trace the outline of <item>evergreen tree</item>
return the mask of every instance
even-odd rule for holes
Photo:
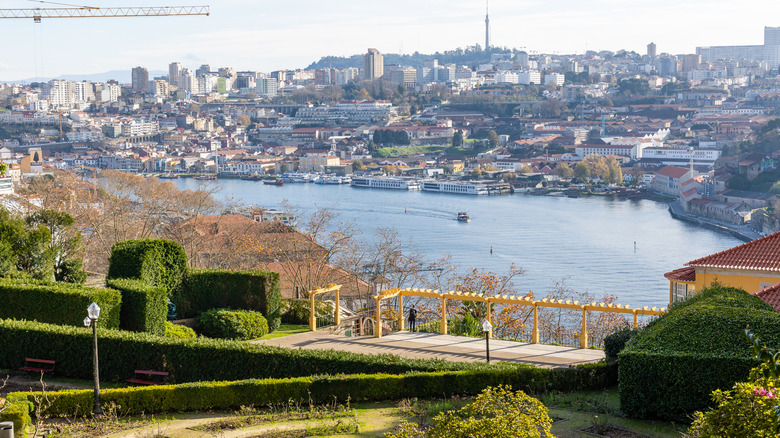
[[[452,146],[457,147],[462,146],[464,141],[463,135],[462,131],[458,130],[456,130],[452,141]]]

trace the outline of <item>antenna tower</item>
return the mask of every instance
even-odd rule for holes
[[[485,51],[489,51],[488,50],[490,46],[490,36],[489,19],[489,15],[488,0],[486,0],[486,17],[485,22],[486,26],[485,47]]]

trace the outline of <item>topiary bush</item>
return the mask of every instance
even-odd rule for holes
[[[294,324],[298,325],[305,324],[309,324],[311,301],[304,299],[286,298],[281,300],[281,322],[288,324]],[[317,317],[333,316],[334,312],[334,307],[332,303],[319,300],[315,300],[315,312]]]
[[[687,421],[696,410],[704,410],[712,405],[710,394],[715,390],[730,388],[738,381],[744,381],[752,368],[758,364],[752,353],[750,345],[743,337],[742,332],[748,326],[770,345],[780,345],[780,314],[758,298],[739,289],[713,285],[686,301],[671,308],[669,312],[649,324],[630,340],[618,355],[619,391],[622,411],[632,418],[656,418],[674,421]]]
[[[108,279],[115,279],[119,278],[140,280],[149,285],[162,287],[167,292],[169,296],[179,291],[188,270],[187,256],[183,248],[176,242],[160,239],[145,239],[143,240],[129,240],[118,242],[113,246],[109,262]]]
[[[197,334],[193,329],[183,325],[174,324],[169,321],[165,321],[164,326],[165,330],[164,336],[167,338],[180,339],[193,339],[197,338]]]
[[[106,285],[119,291],[122,297],[122,304],[120,314],[120,327],[125,330],[151,333],[157,335],[163,335],[166,331],[165,325],[167,312],[167,293],[163,287],[149,285],[140,280],[122,279],[108,279]]]
[[[214,309],[209,311],[201,313],[197,319],[197,327],[199,332],[208,337],[238,340],[247,340],[259,338],[269,333],[267,319],[258,312],[244,310]]]
[[[625,345],[632,337],[638,333],[639,331],[631,328],[622,328],[615,331],[604,338],[604,350],[607,360],[612,361],[618,360],[617,359],[618,354],[624,349]]]
[[[48,323],[78,326],[83,326],[83,319],[87,314],[87,308],[92,302],[96,302],[101,309],[99,326],[117,329],[120,325],[120,312],[122,301],[122,295],[117,290],[106,288],[94,288],[65,283],[51,283],[43,281],[1,279],[0,287],[0,318],[11,318],[31,320]]]
[[[270,331],[276,330],[281,322],[280,308],[281,304],[281,298],[279,274],[274,272],[258,271],[191,270],[187,276],[184,285],[172,299],[181,315],[186,318],[196,316],[200,313],[216,308],[225,308],[251,310],[260,312],[266,317]]]

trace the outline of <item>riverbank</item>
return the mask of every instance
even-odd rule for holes
[[[672,217],[679,220],[695,224],[700,226],[729,234],[741,240],[748,242],[763,237],[763,234],[757,232],[746,225],[737,225],[714,219],[686,213],[678,200],[669,204],[669,211]]]

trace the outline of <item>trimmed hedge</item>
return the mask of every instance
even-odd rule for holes
[[[0,421],[9,421],[13,422],[14,428],[14,436],[17,438],[25,438],[27,428],[32,425],[32,419],[30,415],[34,408],[33,402],[28,400],[28,393],[10,393],[7,397],[7,404],[6,408],[0,415]]]
[[[258,312],[243,310],[213,309],[200,314],[197,320],[199,330],[203,335],[214,338],[241,340],[247,340],[256,339],[268,334],[268,324],[266,319]]]
[[[752,353],[750,344],[742,337],[747,325],[769,345],[780,344],[780,314],[757,298],[739,289],[716,286],[702,290],[688,302],[672,307],[668,313],[654,321],[630,340],[618,356],[619,370],[619,390],[622,411],[632,418],[656,418],[674,421],[690,421],[690,417],[696,410],[705,410],[712,405],[711,394],[714,389],[729,389],[738,381],[744,381],[748,376],[750,369],[758,364]]]
[[[122,301],[121,295],[117,290],[102,288],[95,288],[63,283],[54,283],[6,279],[0,281],[0,318],[12,318],[38,321],[45,323],[83,326],[83,320],[87,315],[87,307],[94,301],[101,307],[100,322],[99,326],[109,328],[118,328],[120,324],[120,308]]]
[[[187,276],[179,294],[174,296],[172,300],[183,317],[192,317],[202,312],[216,308],[227,308],[258,311],[266,317],[270,331],[276,330],[281,322],[280,308],[281,304],[281,298],[279,274],[274,272],[255,271],[191,270]]]
[[[218,380],[235,380],[251,378],[281,378],[325,374],[350,373],[386,373],[397,374],[412,371],[426,371],[488,369],[494,366],[481,363],[452,362],[430,359],[407,359],[392,355],[367,355],[340,351],[291,349],[234,341],[203,338],[187,340],[172,339],[148,334],[99,328],[99,357],[101,378],[106,381],[122,381],[133,375],[134,369],[147,369],[170,372],[170,381],[177,383]],[[23,364],[25,357],[38,357],[57,361],[57,376],[92,379],[92,331],[83,327],[64,326],[13,320],[0,320],[0,368],[15,368]]]
[[[242,406],[287,403],[291,400],[304,402],[329,403],[335,399],[342,401],[389,400],[416,397],[445,397],[457,394],[477,394],[486,387],[504,384],[532,393],[550,390],[596,390],[606,388],[615,383],[611,378],[615,366],[601,363],[567,368],[543,369],[523,364],[491,369],[468,371],[418,372],[401,375],[385,374],[369,374],[300,377],[288,379],[257,379],[228,382],[205,382],[148,387],[135,387],[116,389],[105,389],[100,393],[103,403],[116,402],[127,415],[222,409],[236,409]],[[45,413],[52,416],[90,415],[94,394],[92,390],[70,390],[48,393],[53,404]],[[31,393],[14,393],[9,395],[9,400],[34,400]]]
[[[183,248],[176,242],[160,239],[145,239],[143,240],[129,240],[118,242],[113,246],[109,262],[107,279],[130,279],[141,280],[147,284],[164,288],[170,295],[178,291],[188,270],[187,256]]]
[[[120,327],[125,330],[140,332],[146,332],[159,335],[165,334],[165,326],[167,311],[167,292],[161,287],[151,286],[139,280],[123,279],[109,279],[106,284],[111,288],[118,290],[122,296],[122,303],[120,315]]]
[[[625,348],[625,344],[634,336],[638,333],[638,330],[630,328],[622,328],[613,332],[604,338],[604,350],[607,361],[616,361],[619,353]]]

